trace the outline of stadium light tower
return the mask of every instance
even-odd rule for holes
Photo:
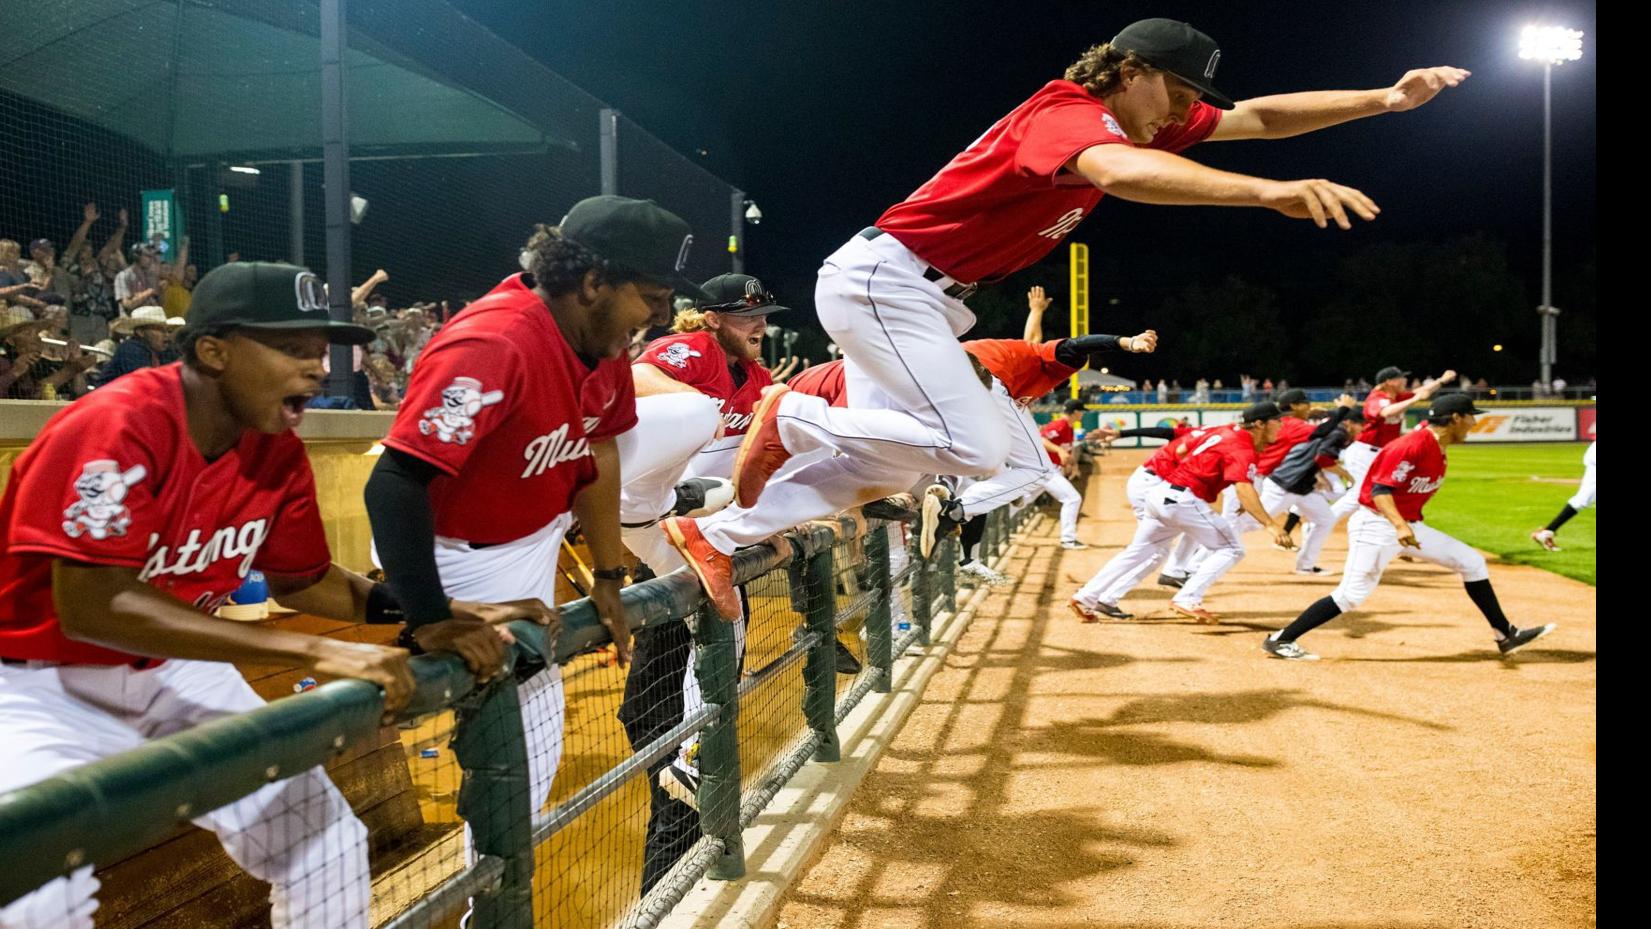
[[[1551,179],[1551,74],[1555,66],[1581,58],[1583,32],[1562,27],[1529,25],[1521,33],[1519,51],[1520,59],[1542,62],[1544,69],[1544,142],[1542,296],[1538,311],[1541,318],[1540,379],[1545,388],[1552,385],[1552,367],[1556,363],[1557,347],[1555,319],[1559,311],[1552,306],[1551,281],[1551,254],[1552,250],[1551,209],[1552,184]]]

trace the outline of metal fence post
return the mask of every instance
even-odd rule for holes
[[[470,825],[476,854],[500,857],[506,865],[498,888],[473,897],[474,925],[480,929],[533,929],[532,893],[534,859],[532,841],[532,817],[538,798],[529,797],[528,761],[516,680],[507,678],[487,690],[473,707],[463,703],[456,709],[453,753],[464,774],[457,805],[458,814]]]
[[[737,727],[738,706],[737,657],[731,623],[724,621],[711,605],[705,604],[699,609],[694,631],[696,660],[694,668],[705,703],[721,708],[718,717],[700,735],[698,800],[702,831],[723,841],[723,851],[707,872],[715,880],[734,880],[744,876],[743,844],[739,819],[741,783],[741,771]]]
[[[945,598],[947,612],[955,613],[957,606],[955,568],[958,560],[957,541],[954,537],[947,537],[938,552],[940,589]]]
[[[910,543],[909,559],[914,568],[912,576],[912,600],[911,607],[917,632],[916,643],[922,646],[927,646],[931,643],[930,635],[932,623],[932,600],[934,595],[932,579],[934,569],[931,564],[921,558],[917,534],[913,532],[913,537]]]
[[[840,749],[835,726],[835,584],[832,548],[827,545],[808,557],[804,573],[805,593],[808,606],[805,618],[807,629],[818,637],[809,651],[804,668],[804,708],[807,724],[819,737],[812,759],[821,762],[840,761]]]
[[[867,658],[874,677],[873,690],[878,693],[890,693],[892,678],[892,647],[891,606],[892,598],[898,595],[891,583],[888,531],[883,525],[875,525],[871,529],[865,543],[872,584],[877,596],[867,615],[866,624]]]

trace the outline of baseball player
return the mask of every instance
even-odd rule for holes
[[[1322,471],[1337,467],[1337,455],[1364,427],[1362,410],[1353,403],[1352,398],[1346,396],[1328,416],[1323,418],[1303,442],[1296,444],[1262,484],[1262,506],[1270,513],[1276,515],[1286,512],[1303,517],[1309,526],[1296,558],[1295,573],[1308,576],[1325,576],[1332,573],[1318,566],[1318,558],[1337,521],[1331,511],[1330,501],[1317,490]],[[1287,520],[1284,532],[1288,534],[1290,526]]]
[[[789,526],[904,489],[896,478],[911,474],[980,475],[999,469],[1010,454],[1007,431],[991,427],[991,394],[974,383],[956,339],[973,327],[974,315],[963,302],[978,286],[1032,265],[1058,246],[1107,193],[1148,204],[1260,206],[1325,227],[1351,228],[1350,214],[1372,221],[1379,210],[1362,192],[1323,180],[1274,181],[1207,168],[1176,154],[1201,141],[1290,137],[1378,113],[1413,109],[1469,76],[1455,67],[1411,71],[1389,89],[1268,96],[1235,104],[1213,86],[1220,51],[1212,39],[1184,23],[1152,18],[1126,26],[1111,42],[1089,49],[1059,80],[1051,81],[991,127],[924,185],[834,252],[821,267],[815,296],[820,323],[845,355],[850,407],[840,410],[777,385],[765,393],[739,454],[733,476],[739,508],[751,508],[789,457],[821,448],[832,456],[788,477],[799,486],[773,500]],[[673,532],[713,599],[726,600],[728,558],[743,535],[722,521],[703,527],[685,520]],[[738,520],[739,510],[728,510],[711,520]]]
[[[1590,443],[1583,459],[1585,471],[1577,492],[1546,527],[1531,533],[1531,538],[1539,545],[1551,552],[1561,551],[1556,544],[1556,532],[1582,509],[1595,505],[1596,497],[1596,458],[1595,443]]]
[[[1227,486],[1235,486],[1243,509],[1278,540],[1283,538],[1281,526],[1264,510],[1252,482],[1257,455],[1278,435],[1280,413],[1275,403],[1261,402],[1246,408],[1239,423],[1190,434],[1170,454],[1184,453],[1162,478],[1163,484],[1145,493],[1144,513],[1131,544],[1107,563],[1070,601],[1070,607],[1082,621],[1094,621],[1101,617],[1129,618],[1113,600],[1102,600],[1103,595],[1122,598],[1117,591],[1120,579],[1145,577],[1146,568],[1160,560],[1177,534],[1184,534],[1211,553],[1170,602],[1173,611],[1201,622],[1217,622],[1218,616],[1202,607],[1203,593],[1243,557],[1245,549],[1231,521],[1216,515],[1210,506]]]
[[[1074,425],[1081,422],[1085,405],[1080,400],[1068,399],[1063,406],[1062,414],[1055,417],[1039,431],[1040,439],[1052,465],[1057,469],[1064,469],[1070,462],[1074,462],[1076,438]],[[1064,470],[1054,470],[1042,487],[1060,506],[1060,531],[1062,548],[1080,550],[1090,547],[1077,538],[1076,525],[1083,499],[1065,475]]]
[[[1356,440],[1342,453],[1341,464],[1351,477],[1350,488],[1362,487],[1366,473],[1380,450],[1403,433],[1404,413],[1417,404],[1424,406],[1441,385],[1447,384],[1456,377],[1456,371],[1448,370],[1438,378],[1425,381],[1414,393],[1405,389],[1410,373],[1395,366],[1388,366],[1377,372],[1375,386],[1365,400],[1363,413],[1366,425]],[[1332,511],[1338,521],[1356,511],[1359,505],[1358,493],[1347,493],[1333,505]]]
[[[1296,643],[1302,635],[1361,605],[1375,589],[1388,563],[1406,548],[1418,559],[1453,569],[1462,576],[1467,593],[1493,629],[1501,655],[1508,656],[1555,629],[1554,623],[1525,629],[1513,626],[1503,613],[1489,579],[1485,558],[1477,550],[1423,523],[1422,508],[1442,484],[1446,469],[1446,447],[1464,441],[1475,423],[1474,417],[1482,413],[1465,393],[1453,392],[1439,395],[1428,409],[1425,423],[1400,438],[1386,444],[1369,467],[1358,492],[1360,508],[1348,522],[1349,549],[1341,581],[1333,593],[1311,604],[1292,624],[1264,638],[1262,649],[1275,657],[1292,660],[1317,660]]]
[[[230,661],[302,667],[319,676],[362,678],[383,687],[387,716],[405,703],[415,687],[405,650],[223,621],[212,616],[253,570],[263,571],[280,602],[310,614],[357,622],[398,622],[401,608],[386,589],[331,563],[304,444],[291,432],[302,420],[306,401],[321,392],[328,344],[366,344],[374,335],[363,327],[329,320],[322,283],[302,267],[235,262],[200,279],[180,342],[185,361],[130,373],[55,414],[16,461],[0,504],[0,740],[7,757],[0,769],[0,794],[214,719],[264,705]],[[276,927],[369,927],[370,880],[365,829],[320,767],[288,777],[193,821],[218,835],[229,857],[271,887],[271,924]],[[89,864],[0,909],[0,927],[91,929],[98,883]],[[471,655],[503,652],[498,631],[446,625],[432,630],[428,645]]]
[[[454,615],[457,597],[501,605],[525,618],[551,621],[559,544],[576,516],[595,561],[590,599],[613,638],[621,666],[629,661],[630,637],[618,590],[627,574],[619,521],[620,468],[617,438],[636,423],[636,401],[627,350],[632,331],[669,313],[673,289],[703,298],[700,289],[680,276],[692,238],[684,221],[650,202],[603,195],[578,202],[556,228],[540,227],[524,248],[527,271],[509,277],[448,321],[423,350],[365,493],[377,557],[407,615],[409,645],[418,645],[422,627]],[[547,798],[561,754],[563,702],[560,673],[553,661],[521,682],[520,697],[529,756],[528,784],[535,809]]]

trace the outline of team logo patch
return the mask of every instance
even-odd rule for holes
[[[327,314],[327,294],[325,286],[318,276],[307,270],[294,275],[295,303],[300,311],[309,314]]]
[[[1212,80],[1215,74],[1221,55],[1219,48],[1212,53],[1204,70],[1203,75],[1206,80]]]
[[[443,443],[465,445],[474,435],[474,417],[485,407],[501,402],[504,398],[503,392],[498,390],[483,392],[479,380],[468,377],[458,377],[441,392],[442,405],[425,410],[418,426],[421,435],[434,435]]]
[[[1121,138],[1127,138],[1127,136],[1114,116],[1110,114],[1103,114],[1102,118],[1104,126],[1112,133]]]
[[[79,498],[64,511],[63,531],[72,539],[87,535],[96,540],[124,536],[131,522],[131,512],[123,503],[130,490],[146,476],[146,469],[142,464],[123,471],[114,460],[102,459],[85,462],[81,475],[75,480],[74,487]]]
[[[662,361],[679,368],[686,368],[690,358],[703,357],[701,353],[684,343],[675,343],[658,353],[657,357]]]
[[[1081,223],[1084,216],[1084,208],[1074,208],[1059,218],[1055,224],[1037,233],[1038,236],[1059,240],[1063,238]]]
[[[1414,467],[1413,463],[1408,461],[1401,461],[1392,473],[1392,481],[1396,485],[1404,483],[1407,479],[1409,473]]]

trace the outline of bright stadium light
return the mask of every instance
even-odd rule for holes
[[[1560,311],[1552,306],[1551,269],[1552,239],[1552,176],[1551,78],[1553,66],[1581,59],[1583,32],[1562,27],[1529,25],[1521,33],[1519,55],[1521,59],[1541,62],[1544,68],[1544,135],[1542,293],[1538,311],[1541,322],[1541,338],[1539,355],[1540,381],[1545,388],[1552,384],[1552,366],[1557,362],[1557,335],[1556,318]]]
[[[232,172],[256,176],[261,174],[261,170],[258,167],[239,165],[230,166],[229,170]]]
[[[1521,59],[1539,61],[1549,65],[1558,65],[1581,58],[1583,32],[1556,26],[1527,25],[1523,30],[1520,39],[1519,55]]]

